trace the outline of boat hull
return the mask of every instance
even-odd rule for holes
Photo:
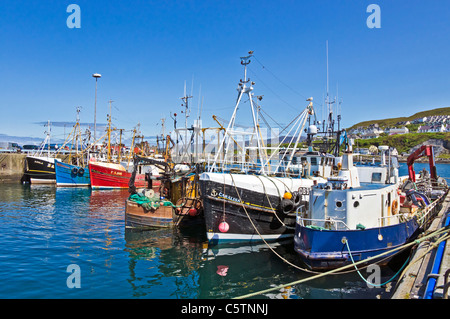
[[[174,207],[171,205],[168,206],[162,205],[149,209],[132,200],[128,199],[127,198],[125,206],[125,222],[126,228],[136,228],[140,229],[151,228],[159,228],[176,227],[180,228],[198,225],[204,225],[203,210],[199,201],[191,200],[184,201],[180,199],[179,204],[181,204]],[[191,208],[195,208],[195,213],[190,212]]]
[[[129,181],[131,177],[131,173],[124,170],[119,169],[112,167],[114,166],[102,165],[101,163],[97,163],[89,162],[89,168],[91,187],[94,189],[109,189],[113,188],[120,189],[125,189],[129,187]],[[148,186],[148,182],[145,179],[145,174],[136,174],[134,184],[136,188],[145,188]],[[159,187],[160,181],[154,180],[156,181],[152,181],[153,187],[156,191]]]
[[[311,228],[297,224],[294,239],[294,249],[300,256],[303,262],[312,270],[328,270],[338,268],[352,263],[352,256],[355,263],[382,254],[407,243],[416,238],[420,231],[420,227],[415,218],[408,221],[394,225],[360,230],[328,230]],[[380,266],[388,263],[390,259],[400,252],[399,250],[369,261],[372,263],[378,263]],[[348,240],[348,245],[351,250],[351,256],[350,255],[345,240]]]
[[[55,167],[55,159],[50,157],[43,157],[27,156],[25,159],[24,180],[28,181],[33,184],[56,184]]]
[[[160,206],[153,210],[148,210],[143,207],[135,202],[130,200],[126,200],[125,219],[125,226],[128,228],[166,228],[174,226],[173,219],[173,210],[171,206]]]
[[[204,180],[200,179],[200,183],[208,241],[213,244],[232,242],[272,241],[294,236],[295,222],[295,213],[284,214],[278,209],[281,201],[280,197],[248,189],[209,180]],[[227,225],[221,224],[225,221]]]
[[[55,164],[55,169],[56,183],[58,187],[83,187],[90,186],[90,178],[89,169],[74,165],[64,163],[57,161]]]

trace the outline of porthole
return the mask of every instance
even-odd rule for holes
[[[343,204],[341,201],[336,201],[336,207],[341,208]]]
[[[359,201],[355,201],[353,205],[355,209],[356,208],[359,206]]]

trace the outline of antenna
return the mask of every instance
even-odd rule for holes
[[[328,60],[328,40],[326,40],[326,59],[327,75],[327,97],[328,99],[329,85],[329,71],[328,67],[329,69]]]
[[[204,98],[202,95],[201,108],[200,106],[199,120],[201,117],[202,110],[203,106]]]
[[[108,128],[107,132],[108,136],[107,157],[108,163],[111,163],[111,123],[112,115],[111,117],[112,111],[112,102],[114,102],[114,101],[110,99],[108,102],[110,111],[108,115],[107,114],[108,124]]]
[[[201,86],[200,84],[199,93],[198,106],[197,117],[199,121],[201,117],[200,114],[200,104],[201,90]]]
[[[81,111],[82,106],[81,108],[81,106],[77,106],[76,109],[77,115],[77,119],[76,117],[77,124],[79,121],[79,114]]]
[[[182,99],[184,103],[183,105],[182,103],[182,107],[184,104],[185,108],[185,129],[184,127],[185,133],[185,138],[184,143],[186,148],[185,150],[187,153],[188,144],[186,143],[188,143],[187,139],[188,133],[187,119],[190,115],[190,111],[188,101],[189,103],[189,99],[193,97],[192,95],[188,96],[186,94],[186,82],[185,80],[184,91],[184,96],[179,99]]]
[[[241,61],[241,65],[244,65],[244,79],[243,83],[246,83],[250,80],[248,79],[247,78],[247,65],[251,62],[250,57],[252,57],[254,51],[248,51],[249,55],[244,57],[240,57]]]
[[[47,126],[47,130],[44,132],[46,135],[47,144],[48,152],[48,157],[50,157],[50,143],[51,129],[51,125],[50,120],[48,120],[46,125],[43,126]],[[45,140],[44,143],[43,147],[45,147]]]
[[[329,72],[328,53],[328,39],[326,42],[326,57],[327,77],[327,90],[325,104],[327,104],[328,119],[327,130],[330,131],[330,135],[334,131],[334,127],[333,112],[332,104],[336,103],[336,99],[333,100],[335,101],[330,101],[329,94]]]

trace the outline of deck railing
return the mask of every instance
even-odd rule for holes
[[[345,229],[350,230],[350,228],[344,221],[332,219],[315,219],[305,218],[298,216],[297,217],[297,223],[301,225],[302,227],[313,226],[323,227],[325,229],[334,230],[327,227],[329,226],[333,226],[335,231],[336,230],[340,230]],[[325,225],[323,226],[314,225],[313,222],[322,223]],[[307,226],[305,223],[305,221],[310,223]],[[339,227],[338,225],[343,225],[343,227]]]

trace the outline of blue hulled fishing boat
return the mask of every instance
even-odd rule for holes
[[[77,106],[77,117],[76,122],[71,132],[62,146],[62,148],[69,152],[68,164],[60,161],[55,162],[55,171],[56,183],[58,187],[74,187],[89,186],[91,185],[90,178],[90,173],[87,164],[89,157],[89,150],[92,146],[92,145],[88,147],[82,137],[81,127],[79,119],[80,108]],[[72,142],[69,147],[67,144],[70,139]],[[89,132],[87,131],[87,136],[90,136]]]
[[[294,248],[308,267],[315,270],[326,270],[340,267],[372,257],[370,262],[382,265],[387,263],[399,250],[392,251],[415,239],[436,214],[448,188],[434,173],[431,179],[425,176],[418,182],[414,182],[411,177],[403,179],[399,177],[394,154],[390,155],[388,147],[379,147],[383,154],[381,164],[377,166],[357,167],[353,165],[353,155],[350,146],[343,156],[341,169],[337,177],[330,177],[327,182],[313,186],[310,193],[309,208],[301,215],[297,217],[294,241]],[[430,166],[430,170],[435,173],[435,167]]]
[[[70,186],[80,187],[81,186],[90,186],[90,178],[89,169],[79,166],[56,161],[55,164],[55,168],[56,182],[57,186],[65,187]]]

